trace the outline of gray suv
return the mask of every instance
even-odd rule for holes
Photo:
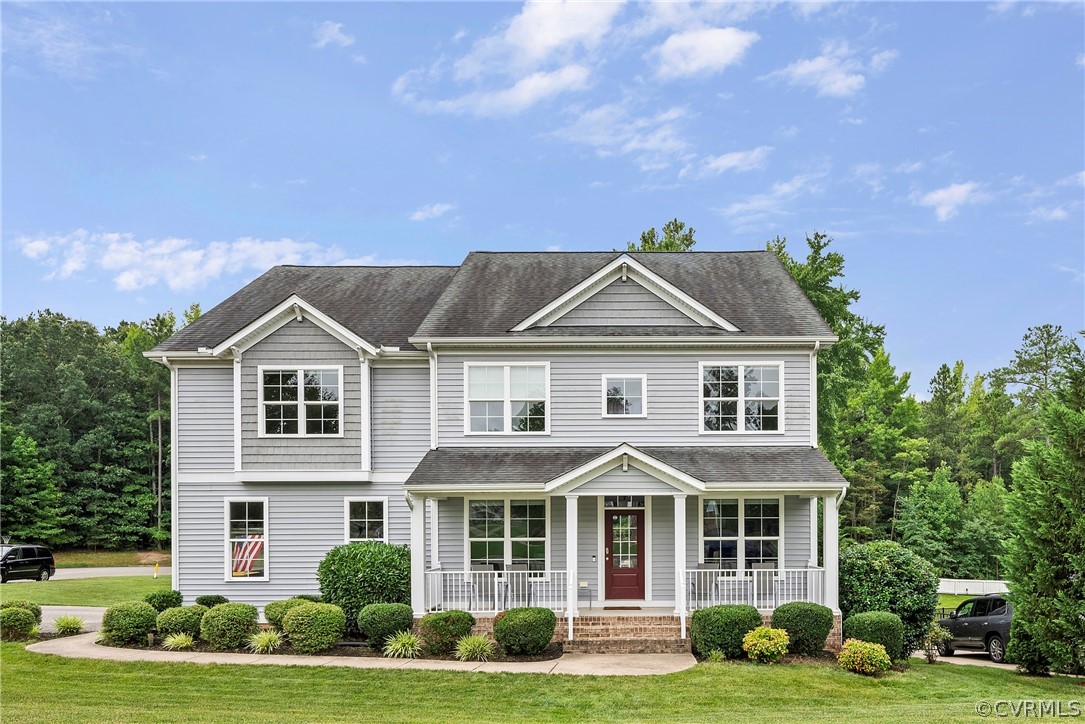
[[[955,649],[966,649],[987,651],[993,662],[1000,663],[1004,660],[1006,645],[1008,641],[1013,608],[1002,594],[991,594],[985,596],[966,600],[950,613],[948,618],[941,619],[938,623],[949,631],[953,638],[940,646],[940,654],[947,656],[952,655]]]

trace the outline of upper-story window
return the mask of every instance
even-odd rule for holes
[[[782,432],[781,405],[781,389],[782,363],[757,363],[747,364],[701,363],[701,389],[702,433]]]
[[[465,364],[466,430],[467,434],[544,433],[549,432],[549,365],[545,363],[520,365],[506,364],[470,364]]]
[[[603,391],[603,409],[602,413],[604,417],[647,417],[647,402],[646,375],[604,375],[602,379]]]
[[[259,372],[261,381],[260,390],[260,434],[266,436],[341,436],[342,400],[341,387],[342,367],[272,368],[260,367]]]

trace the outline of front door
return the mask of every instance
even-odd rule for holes
[[[643,600],[645,596],[644,565],[644,510],[606,510],[605,554],[604,558],[605,578],[605,595],[606,599],[625,600]]]

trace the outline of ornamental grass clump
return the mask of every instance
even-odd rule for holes
[[[63,636],[67,636],[81,634],[85,627],[85,622],[83,618],[76,616],[58,616],[54,621],[53,625],[56,633]]]
[[[845,670],[864,675],[877,676],[889,670],[891,666],[891,660],[883,645],[849,638],[844,644],[837,658],[839,666]]]
[[[411,659],[418,658],[422,652],[422,644],[420,638],[416,635],[409,631],[401,631],[388,639],[383,648],[383,655],[389,658],[404,658]]]
[[[763,626],[759,626],[745,635],[743,639],[743,649],[751,660],[764,664],[776,663],[788,652],[789,636],[785,630]]]
[[[462,636],[455,644],[455,657],[461,661],[487,662],[495,656],[495,643],[483,634]]]
[[[272,654],[282,643],[282,634],[276,630],[262,630],[251,635],[248,642],[247,648],[254,653],[259,654]]]
[[[164,649],[172,651],[178,651],[189,650],[194,648],[196,641],[194,637],[187,633],[174,633],[165,637],[162,645]]]

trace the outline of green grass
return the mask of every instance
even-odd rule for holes
[[[939,607],[951,610],[954,609],[963,602],[971,598],[975,598],[976,594],[939,594]]]
[[[11,599],[22,599],[45,605],[90,606],[108,606],[118,602],[142,599],[146,593],[170,589],[170,578],[162,575],[157,580],[149,576],[118,576],[108,577],[64,580],[12,582],[0,586],[0,600]]]
[[[60,658],[26,652],[22,644],[10,643],[0,646],[4,683],[0,696],[5,723],[47,721],[411,721],[812,721],[977,721],[975,705],[982,700],[1081,700],[1083,691],[1076,680],[1027,678],[1010,671],[960,665],[912,663],[907,671],[872,680],[825,665],[702,664],[689,671],[658,677],[580,677],[524,674],[482,674],[459,672],[169,663],[131,663]]]
[[[170,565],[170,551],[107,551],[69,550],[67,551],[53,551],[54,558],[57,568],[72,568],[113,566],[135,566],[152,565],[157,562],[165,566]]]

